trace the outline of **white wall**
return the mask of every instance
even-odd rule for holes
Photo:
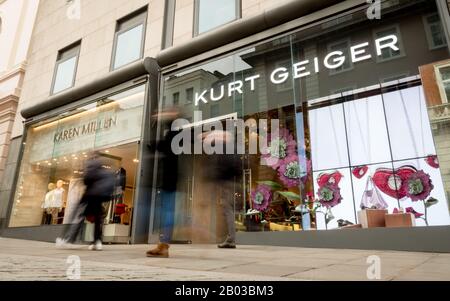
[[[0,16],[2,19],[2,29],[0,35],[0,75],[6,72],[26,60],[28,50],[32,31],[39,2],[39,0],[7,0],[0,3]]]

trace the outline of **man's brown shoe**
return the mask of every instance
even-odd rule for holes
[[[146,252],[147,257],[161,257],[165,258],[169,257],[169,251],[168,253],[169,245],[165,243],[159,243],[155,248],[150,250]]]

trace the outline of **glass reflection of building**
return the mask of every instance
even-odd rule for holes
[[[277,119],[286,139],[292,139],[296,146],[281,163],[299,162],[299,170],[293,182],[286,178],[286,167],[264,165],[262,153],[241,155],[242,174],[235,179],[235,197],[236,223],[240,231],[285,231],[309,229],[336,229],[344,223],[357,225],[362,195],[370,185],[375,185],[386,203],[389,214],[396,208],[411,208],[427,217],[416,219],[416,226],[450,224],[447,197],[448,183],[442,169],[430,163],[439,151],[439,138],[433,141],[434,117],[429,118],[427,111],[430,101],[419,75],[419,67],[449,58],[445,42],[438,47],[430,47],[427,16],[436,16],[434,3],[420,1],[402,2],[383,8],[382,21],[367,21],[364,9],[328,22],[267,42],[261,43],[239,53],[227,56],[191,69],[164,77],[164,106],[174,105],[168,100],[177,92],[181,96],[179,104],[188,120],[194,123],[194,111],[201,111],[202,120],[227,118],[231,113],[244,120]],[[176,237],[180,240],[211,241],[221,234],[223,225],[215,194],[201,176],[205,167],[201,155],[184,156],[182,167],[184,178],[179,182],[181,192],[178,197]],[[433,187],[427,198],[437,199],[438,203],[425,209],[425,203],[406,197],[398,183],[393,183],[409,169],[423,172],[430,177]],[[308,198],[320,199],[320,189],[331,181],[338,186],[340,199],[328,206],[323,202],[307,203]],[[222,93],[225,86],[224,97],[214,102],[209,92],[205,94],[209,103],[200,101],[198,107],[185,99],[186,89],[193,89],[197,96],[205,90],[213,89],[212,96],[216,97]],[[331,71],[323,66],[323,58],[332,51],[341,51],[347,62]],[[375,46],[375,40],[390,35],[396,35],[399,50],[385,49],[378,55]],[[371,59],[355,63],[350,60],[350,47],[367,42],[366,54],[371,54]],[[254,199],[262,183],[271,183],[269,201],[263,206]],[[283,66],[291,74],[285,82],[275,85],[270,78],[271,72]],[[298,79],[292,78],[292,65],[309,59],[305,72],[310,71],[308,76]],[[234,92],[228,95],[227,84],[238,80],[243,82],[243,93]],[[259,74],[254,90],[244,79]],[[314,72],[313,60],[319,58],[320,72]],[[310,209],[309,218],[305,219],[303,203]],[[439,42],[435,26],[433,30],[436,41],[432,46]],[[193,231],[186,231],[188,225],[192,225]],[[446,72],[443,68],[444,86]],[[259,208],[256,213],[248,210]]]
[[[228,119],[268,121],[267,126],[251,133],[246,129],[244,140],[247,151],[254,138],[260,141],[272,130],[271,121],[278,120],[280,125],[279,137],[269,137],[269,152],[239,154],[240,172],[234,179],[234,203],[236,228],[240,232],[263,232],[337,229],[346,224],[357,224],[363,196],[371,186],[376,186],[390,213],[399,208],[414,210],[420,216],[416,220],[416,226],[450,225],[448,205],[450,190],[450,107],[450,74],[448,46],[434,1],[417,0],[405,1],[383,1],[382,20],[367,20],[366,8],[355,8],[351,11],[280,34],[279,27],[260,36],[269,37],[262,41],[250,38],[254,42],[223,55],[215,48],[214,59],[180,69],[174,64],[161,71],[161,86],[149,84],[158,77],[146,69],[145,60],[139,62],[126,74],[127,67],[103,78],[103,88],[80,99],[74,97],[68,108],[54,106],[27,120],[22,155],[10,211],[9,228],[23,228],[63,223],[70,209],[70,200],[83,192],[76,184],[82,177],[84,160],[98,150],[113,169],[126,169],[125,193],[122,200],[127,206],[126,211],[115,215],[115,202],[106,207],[109,233],[137,242],[149,242],[157,237],[163,213],[158,184],[159,177],[158,156],[152,149],[153,139],[164,134],[164,129],[150,117],[166,107],[177,106],[191,125],[225,124]],[[225,227],[217,189],[220,182],[212,183],[208,178],[209,160],[205,154],[180,155],[179,175],[173,241],[211,242],[222,241]],[[401,181],[420,171],[422,177],[431,179],[431,185],[420,188],[428,194],[421,200],[411,198],[402,190]],[[65,192],[63,204],[57,212],[47,212],[45,205],[46,196],[59,182]],[[395,35],[397,50],[387,47],[377,53],[376,40]],[[331,52],[340,52],[332,58],[345,57],[345,62],[334,68],[324,67],[324,60]],[[364,55],[372,56],[357,63],[353,57],[351,47],[364,44]],[[293,78],[293,65],[306,61],[300,72],[309,73],[301,78]],[[290,74],[276,85],[271,76],[276,69]],[[230,93],[229,84],[242,81],[242,87]],[[113,74],[119,74],[126,79],[123,83]],[[206,103],[198,99],[204,90]],[[195,58],[179,64],[191,64]],[[104,84],[113,78],[114,84]],[[88,83],[88,90],[96,85]],[[269,161],[275,155],[279,160]],[[261,244],[267,238],[258,238]]]

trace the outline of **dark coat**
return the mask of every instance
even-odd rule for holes
[[[114,173],[110,169],[104,168],[101,161],[97,159],[91,159],[87,161],[84,173],[84,177],[83,180],[86,187],[85,196],[91,199],[96,199],[100,201],[100,202],[109,201],[114,189],[115,181],[115,177]]]
[[[205,164],[205,169],[204,176],[206,181],[218,182],[227,181],[233,181],[235,177],[240,175],[242,171],[242,164],[239,156],[236,152],[236,146],[234,146],[234,154],[226,154],[226,144],[223,145],[224,149],[223,154],[204,155],[205,159],[202,164]]]
[[[162,140],[158,141],[157,146],[156,146],[159,153],[159,166],[158,168],[160,172],[158,187],[166,191],[177,191],[177,184],[179,176],[178,166],[179,160],[178,155],[174,154],[172,150],[171,145],[172,140],[180,131],[171,131],[169,130],[163,138]]]

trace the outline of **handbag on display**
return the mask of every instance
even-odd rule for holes
[[[384,209],[388,208],[388,204],[386,202],[383,198],[377,187],[375,186],[373,182],[372,177],[369,176],[367,181],[365,190],[363,193],[360,206],[361,209]]]

